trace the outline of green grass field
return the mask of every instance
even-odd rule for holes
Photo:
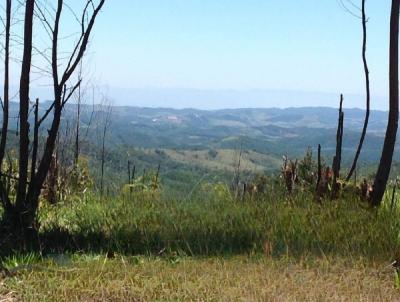
[[[0,301],[396,301],[399,297],[391,261],[398,255],[400,222],[398,208],[391,210],[386,203],[379,209],[370,209],[355,197],[350,196],[334,201],[327,200],[321,205],[314,202],[312,193],[300,190],[290,198],[278,184],[271,184],[270,193],[241,201],[233,199],[229,189],[222,184],[203,184],[188,200],[167,198],[158,192],[147,191],[122,194],[116,198],[101,200],[88,196],[83,200],[72,201],[52,206],[43,205],[40,210],[39,250],[17,252],[10,239],[2,241],[2,264],[10,273],[4,273],[0,283]]]

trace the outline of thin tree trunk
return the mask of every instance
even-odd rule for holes
[[[332,192],[331,197],[336,199],[339,188],[337,181],[337,180],[340,176],[341,162],[342,145],[343,137],[343,132],[344,128],[343,126],[344,122],[343,103],[343,95],[341,95],[340,100],[339,113],[338,124],[336,142],[336,153],[334,157],[332,166],[333,170],[333,175]]]
[[[32,147],[31,171],[31,182],[35,177],[36,171],[37,157],[39,141],[39,99],[36,99],[35,105],[34,116],[34,135]]]
[[[341,155],[342,147],[343,127],[344,116],[343,109],[343,95],[341,95],[340,98],[339,114],[338,119],[338,123],[336,141],[336,151],[332,166],[333,171],[334,175],[338,178],[339,176],[341,165]]]
[[[60,125],[61,117],[61,110],[56,103],[53,122],[51,127],[48,133],[48,137],[46,141],[45,147],[42,158],[38,167],[36,175],[34,180],[30,183],[27,198],[30,202],[33,209],[37,209],[39,196],[44,182],[50,167],[52,157],[55,149],[56,141],[58,134],[58,130]]]
[[[80,150],[79,145],[80,127],[80,102],[79,100],[78,109],[77,118],[76,129],[75,144],[74,161],[75,169],[78,165],[79,157],[79,152]]]
[[[322,176],[322,172],[321,157],[321,146],[319,143],[318,148],[318,156],[317,179],[316,190],[317,192],[321,181]]]
[[[399,52],[398,54],[399,46],[399,18],[400,0],[392,0],[390,28],[390,43],[389,66],[389,115],[388,122],[383,149],[379,165],[375,179],[373,189],[371,202],[373,206],[377,207],[381,204],[385,191],[391,168],[398,126],[399,110],[399,85],[398,66]]]
[[[63,0],[58,0],[58,2],[54,24],[54,28],[52,32],[52,74],[53,78],[54,100],[53,106],[54,114],[52,124],[50,130],[48,130],[48,135],[42,157],[34,180],[30,184],[28,194],[28,198],[32,204],[32,207],[37,208],[40,192],[49,170],[55,146],[61,119],[63,90],[64,86],[59,84],[58,63],[58,41],[59,27],[63,4]],[[65,88],[64,90],[64,96],[65,94]]]
[[[19,177],[16,200],[16,205],[20,213],[27,212],[21,209],[24,206],[26,194],[28,171],[29,149],[29,124],[28,120],[29,110],[30,75],[32,55],[33,22],[35,2],[34,0],[27,0],[25,7],[24,39],[24,45],[22,65],[20,84],[20,108],[19,112],[20,118],[20,128],[19,159]]]
[[[65,104],[71,96],[70,93],[67,97],[66,84],[76,69],[86,51],[90,35],[97,17],[106,0],[100,0],[99,4],[94,9],[93,13],[89,19],[86,30],[82,22],[82,35],[80,39],[80,43],[76,47],[66,69],[59,80],[58,67],[58,38],[61,15],[64,4],[64,0],[58,0],[54,23],[52,42],[52,69],[54,92],[54,100],[53,105],[54,114],[52,124],[48,134],[47,140],[45,144],[44,151],[34,180],[30,183],[27,197],[33,209],[37,209],[41,189],[48,173],[52,156],[54,151],[61,120],[62,110]],[[71,92],[72,93],[80,86],[80,81],[74,87]],[[88,0],[86,7],[87,8],[93,2]],[[85,8],[83,15],[87,13]]]
[[[12,0],[6,0],[6,18],[5,41],[5,47],[4,51],[5,55],[4,64],[5,68],[4,73],[4,88],[3,111],[3,122],[1,134],[0,149],[0,171],[2,171],[2,166],[5,154],[6,145],[8,128],[9,116],[9,74],[10,52],[10,38],[11,18]]]
[[[104,126],[104,130],[102,140],[102,144],[101,161],[101,177],[100,190],[101,198],[103,197],[104,189],[104,173],[105,155],[105,139],[107,128],[107,126]]]
[[[78,90],[77,110],[76,132],[75,141],[74,160],[74,167],[77,168],[78,164],[80,148],[79,147],[80,127],[81,104],[81,85],[79,85]],[[82,79],[82,64],[80,65],[79,76],[79,81],[83,80]]]
[[[0,172],[2,172],[4,158],[5,154],[7,138],[8,131],[9,113],[9,74],[10,52],[10,43],[11,21],[12,0],[7,0],[6,5],[5,36],[4,61],[4,82],[3,117],[0,145]],[[6,212],[10,212],[12,210],[12,206],[9,199],[7,190],[6,185],[4,182],[4,178],[0,178],[0,197]]]
[[[362,54],[364,70],[365,75],[366,87],[366,111],[363,128],[358,147],[350,170],[346,178],[346,182],[350,180],[357,166],[357,164],[366,135],[369,120],[370,112],[370,81],[368,65],[366,56],[367,38],[367,25],[366,27],[367,20],[365,10],[365,4],[366,0],[362,0],[362,17],[363,37],[363,41]]]
[[[105,114],[103,122],[104,122],[103,127],[102,135],[101,137],[102,141],[101,162],[101,177],[100,190],[101,198],[103,197],[104,189],[104,173],[106,149],[105,147],[106,143],[106,139],[107,133],[111,123],[112,106],[110,102],[105,109],[106,111],[103,113]]]

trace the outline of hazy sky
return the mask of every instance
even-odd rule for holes
[[[253,101],[263,107],[283,106],[286,91],[296,91],[326,93],[327,98],[342,93],[355,95],[350,106],[363,106],[364,80],[361,57],[361,20],[347,13],[341,6],[339,0],[145,0],[108,0],[98,21],[91,45],[93,56],[91,60],[92,68],[102,83],[107,85],[117,103],[144,105],[148,101],[142,93],[140,98],[130,97],[131,91],[145,91],[149,96],[153,90],[160,96],[165,88],[170,97],[165,99],[165,106],[179,106],[172,96],[184,88],[186,103],[181,107],[200,106],[190,102],[190,89],[222,93],[226,90],[238,90],[246,99],[246,90],[279,91],[283,94],[278,103],[266,98],[264,102],[262,97],[255,101],[249,96],[249,105]],[[390,0],[366,0],[369,19],[368,56],[370,66],[372,94],[376,97],[371,105],[375,108],[385,108],[388,85],[388,37]],[[293,105],[326,105],[325,99],[308,101],[305,96]],[[150,106],[163,105],[153,98],[149,98]],[[221,106],[229,107],[229,97],[224,102]],[[205,98],[204,102],[216,102]]]

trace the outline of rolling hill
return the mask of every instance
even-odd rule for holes
[[[216,179],[230,179],[237,162],[238,152],[243,149],[242,168],[249,173],[265,173],[270,174],[278,171],[282,161],[282,155],[286,154],[292,158],[301,158],[309,147],[316,151],[317,144],[321,144],[324,157],[329,164],[335,149],[337,109],[324,107],[313,107],[278,109],[231,109],[210,111],[187,109],[121,107],[112,107],[111,124],[107,137],[107,172],[110,176],[110,181],[121,184],[125,181],[125,174],[120,171],[125,170],[128,160],[132,161],[139,171],[155,169],[161,163],[161,174],[168,184],[179,186],[190,178],[191,185],[205,175],[215,175]],[[81,130],[89,127],[87,132],[83,137],[82,150],[91,160],[91,168],[95,176],[99,174],[100,135],[102,131],[102,118],[105,114],[103,107],[98,105],[92,106],[84,105],[82,109],[81,122]],[[360,170],[373,167],[379,158],[386,126],[387,112],[372,110],[367,137],[359,163]],[[365,111],[358,109],[345,109],[345,127],[343,147],[343,162],[345,169],[353,158],[363,124]],[[61,134],[73,136],[76,113],[76,104],[67,104]],[[17,104],[13,103],[11,116],[17,116],[18,108]],[[41,130],[45,132],[48,125],[44,124]],[[12,120],[11,124],[17,127],[16,120]],[[400,160],[398,151],[394,159]],[[47,104],[42,104],[42,114]]]

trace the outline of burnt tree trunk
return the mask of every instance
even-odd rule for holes
[[[391,168],[398,126],[399,108],[399,89],[398,62],[399,52],[398,54],[399,46],[398,47],[399,39],[399,18],[400,0],[392,0],[390,27],[390,42],[389,65],[389,112],[388,123],[381,157],[374,183],[371,201],[371,204],[375,207],[380,206],[384,195]]]
[[[17,189],[16,202],[17,210],[20,216],[19,218],[23,228],[30,228],[30,223],[28,217],[33,209],[28,204],[26,201],[26,192],[28,177],[29,147],[29,124],[28,120],[29,110],[30,76],[32,56],[33,23],[35,2],[34,0],[27,0],[25,5],[24,38],[23,56],[20,83],[20,91],[19,122],[20,129],[19,133],[20,137],[19,142],[19,177]]]
[[[357,164],[366,135],[369,120],[370,112],[370,81],[368,65],[366,56],[367,38],[367,29],[366,25],[367,21],[365,9],[365,4],[366,0],[362,0],[362,17],[363,37],[362,56],[365,76],[366,88],[366,110],[363,128],[358,147],[350,170],[346,178],[346,182],[350,180],[357,166]]]
[[[317,192],[321,181],[322,176],[322,172],[321,157],[321,146],[319,143],[318,148],[318,160],[317,165],[318,163],[317,172],[317,179],[316,190]]]
[[[58,132],[60,125],[63,107],[72,95],[80,85],[80,80],[72,89],[68,95],[66,88],[67,83],[76,69],[86,51],[90,35],[96,19],[106,0],[101,0],[97,6],[93,6],[93,13],[90,17],[86,29],[83,22],[81,36],[70,58],[66,69],[60,77],[58,70],[58,50],[59,30],[61,15],[64,4],[64,0],[58,0],[54,24],[52,31],[52,70],[54,93],[54,101],[51,107],[54,113],[52,122],[49,130],[42,157],[34,179],[29,185],[27,197],[34,211],[32,221],[36,214],[40,193],[49,170],[52,157],[55,148]],[[87,18],[87,9],[93,2],[88,0],[83,14],[83,18]]]
[[[11,20],[11,14],[12,4],[11,0],[6,0],[6,18],[5,33],[4,64],[4,88],[3,111],[3,119],[1,135],[0,146],[0,171],[2,170],[2,166],[5,154],[6,145],[8,128],[9,116],[9,74],[10,52],[10,42]]]
[[[100,193],[102,199],[104,192],[104,175],[106,151],[106,140],[107,132],[108,132],[111,121],[112,107],[110,103],[106,108],[106,112],[104,112],[105,115],[102,134],[101,138],[102,142],[101,157],[101,170],[100,189]]]
[[[332,198],[336,198],[339,190],[339,185],[337,181],[339,179],[340,175],[342,151],[343,132],[344,128],[343,126],[344,122],[343,101],[343,95],[341,95],[340,100],[339,113],[338,124],[336,142],[336,152],[334,157],[332,166],[333,172],[332,192],[331,196]]]
[[[35,177],[36,171],[37,157],[39,141],[39,99],[36,99],[34,113],[34,133],[32,149],[31,170],[31,177],[30,181],[32,182]]]
[[[79,157],[80,149],[80,126],[81,106],[81,100],[82,96],[81,93],[81,85],[79,85],[78,90],[77,109],[77,117],[76,126],[75,141],[74,160],[74,168],[76,169],[78,166]],[[82,81],[82,64],[81,62],[79,73],[79,81]]]
[[[5,36],[4,55],[4,96],[2,110],[3,108],[3,118],[1,134],[0,145],[0,172],[2,172],[4,158],[5,156],[6,146],[8,130],[9,114],[9,86],[10,52],[10,43],[11,21],[12,0],[7,0],[6,4]],[[0,198],[6,212],[10,212],[12,208],[9,198],[8,193],[6,182],[2,175],[0,178]]]

